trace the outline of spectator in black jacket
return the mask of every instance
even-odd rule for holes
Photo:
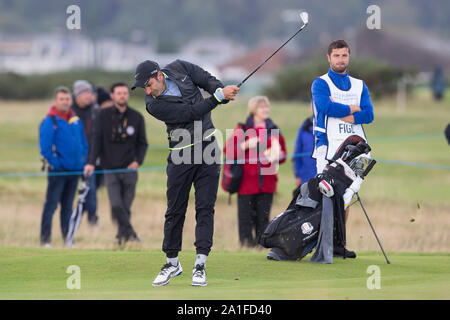
[[[129,93],[128,86],[124,83],[114,83],[111,88],[111,97],[114,103],[113,107],[101,109],[96,118],[94,134],[87,164],[84,169],[85,175],[90,176],[94,170],[97,157],[99,157],[101,165],[105,170],[128,169],[133,171],[121,170],[115,172],[105,173],[105,183],[110,201],[113,220],[118,223],[118,231],[116,236],[119,246],[130,240],[141,242],[131,224],[131,206],[134,199],[136,185],[138,177],[137,169],[143,163],[148,146],[146,138],[144,118],[139,112],[128,106]]]
[[[182,241],[182,231],[191,187],[194,185],[195,191],[196,222],[195,241],[197,256],[192,275],[192,286],[206,286],[205,263],[213,242],[214,220],[214,209],[217,193],[220,169],[220,150],[214,137],[215,129],[211,119],[211,112],[217,105],[233,99],[240,89],[236,86],[224,86],[220,81],[198,66],[185,61],[176,60],[161,70],[157,63],[147,60],[138,65],[135,75],[136,81],[132,89],[139,87],[144,88],[146,95],[146,109],[152,116],[166,123],[170,151],[167,168],[167,210],[165,215],[164,238],[162,248],[166,255],[166,263],[154,281],[152,286],[162,286],[168,284],[171,278],[178,275],[183,271],[178,260],[178,253],[181,249]],[[204,151],[215,150],[209,155],[214,159],[219,159],[219,161],[203,158]],[[200,88],[212,95],[208,98],[203,98]]]

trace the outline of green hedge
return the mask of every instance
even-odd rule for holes
[[[101,70],[92,69],[88,70],[82,70],[62,72],[46,74],[22,75],[10,72],[6,73],[0,73],[0,99],[13,99],[22,100],[41,99],[52,98],[53,90],[58,86],[63,85],[72,90],[74,81],[81,79],[86,80],[96,87],[102,86],[108,89],[114,82],[121,81],[125,82],[132,86],[133,82],[133,71],[127,72],[108,72]]]
[[[276,75],[275,80],[273,84],[264,88],[263,93],[274,100],[298,100],[309,101],[311,97],[311,85],[315,78],[324,74],[328,71],[329,65],[327,59],[319,58],[298,65],[294,64],[286,67]],[[377,60],[367,60],[351,59],[349,69],[350,75],[357,78],[363,79],[368,87],[373,98],[377,98],[395,93],[397,88],[397,80],[407,74],[413,75],[417,72],[412,69],[405,69],[392,66],[384,62]]]

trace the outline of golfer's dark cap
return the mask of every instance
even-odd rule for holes
[[[145,87],[150,77],[155,76],[160,69],[159,64],[153,61],[147,60],[138,65],[136,69],[136,71],[134,77],[136,81],[135,82],[131,89],[132,90],[133,90],[137,87]]]

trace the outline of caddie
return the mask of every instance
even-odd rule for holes
[[[317,173],[321,173],[333,156],[338,148],[345,139],[351,135],[357,135],[363,138],[367,142],[366,135],[364,131],[363,124],[367,124],[372,122],[374,118],[373,107],[369,91],[364,81],[350,76],[348,70],[350,55],[350,49],[348,44],[343,39],[332,41],[328,47],[327,57],[330,67],[328,72],[314,80],[311,87],[314,118],[314,127],[315,145],[312,157],[316,159],[317,169]],[[335,255],[351,258],[356,258],[356,253],[342,248],[335,248]],[[346,211],[346,222],[348,217],[348,208]]]

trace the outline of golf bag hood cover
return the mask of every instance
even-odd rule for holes
[[[332,159],[332,161],[337,161],[335,160],[341,159],[348,164],[352,160],[361,154],[370,152],[371,148],[370,147],[363,138],[357,135],[352,135],[342,142],[342,143],[337,150],[335,154]]]

